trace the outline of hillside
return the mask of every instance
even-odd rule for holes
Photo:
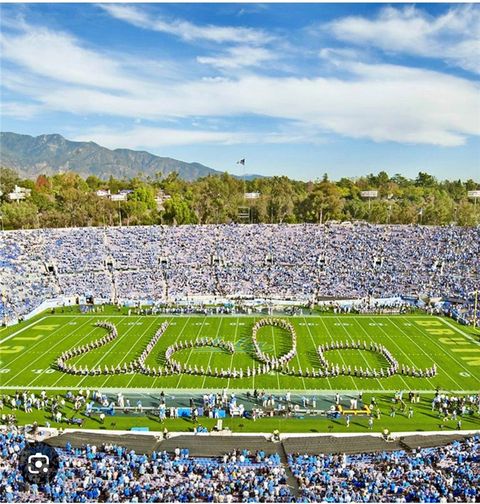
[[[157,173],[167,174],[174,171],[178,172],[180,177],[188,181],[219,172],[199,163],[189,163],[171,158],[157,156],[145,151],[138,151],[127,149],[119,149],[111,150],[92,142],[83,142],[71,141],[58,134],[41,135],[36,137],[8,132],[1,132],[0,137],[0,160],[1,166],[12,168],[18,171],[22,177],[34,178],[41,174],[51,175],[61,171],[73,171],[85,177],[95,175],[103,179],[107,178],[111,175],[117,178],[131,178],[141,173],[148,176],[153,176]]]

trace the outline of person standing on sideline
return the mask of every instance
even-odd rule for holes
[[[373,430],[374,420],[373,416],[370,416],[368,422],[368,426],[369,430]]]

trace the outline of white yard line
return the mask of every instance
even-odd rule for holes
[[[239,324],[239,317],[237,317],[236,320],[236,326],[234,336],[234,341],[233,343],[235,348],[235,346],[236,341],[237,337]],[[232,368],[234,356],[235,354],[233,353],[231,357],[230,365],[230,369]],[[230,387],[230,383],[231,379],[229,376],[227,384],[227,391]]]
[[[42,317],[41,319],[37,320],[30,324],[15,332],[1,340],[0,339],[0,344],[2,344],[12,338],[24,331],[28,329],[38,323],[46,319],[48,317]],[[8,328],[3,328],[6,329]]]
[[[218,326],[216,334],[215,339],[217,339],[219,334],[221,325],[222,325],[223,319],[220,319],[220,323]],[[213,354],[213,350],[212,350],[208,361],[206,369],[208,369],[208,367],[210,364]],[[207,375],[205,375],[202,384],[202,388],[204,388]]]
[[[117,336],[117,338],[112,344],[109,350],[103,354],[101,358],[89,369],[93,369],[101,365],[101,363],[112,351],[130,332],[136,325],[133,325],[128,329],[121,335]],[[88,374],[82,378],[78,384],[79,387],[89,376]],[[78,360],[77,363],[82,359],[88,355],[88,353],[82,355],[81,359]],[[120,321],[121,324],[124,321]]]
[[[345,332],[352,342],[355,342],[354,338],[350,335],[345,326],[340,322],[339,322],[341,327],[343,328]],[[367,369],[369,368],[369,364],[362,350],[359,350],[365,363],[367,367]],[[376,380],[382,389],[385,389],[380,379],[376,378]],[[365,332],[370,340],[371,342],[371,338],[365,330]],[[337,316],[337,321],[339,321],[338,317]]]
[[[64,340],[72,335],[91,321],[92,320],[88,320],[83,324],[82,324],[77,327],[70,333],[66,335],[58,341],[55,345],[51,346],[47,352],[43,352],[40,356],[29,363],[31,365],[43,358],[47,353],[51,353],[52,349],[55,348],[64,341]],[[1,386],[6,385],[12,381],[15,378],[24,372],[24,368],[12,377],[8,379],[6,383]],[[46,340],[44,338],[27,349],[30,351],[34,348]],[[51,337],[59,330],[66,326],[61,326],[48,335],[47,334],[47,338]],[[20,358],[26,356],[23,354],[14,359],[8,363],[9,366],[14,362]]]
[[[273,346],[275,357],[275,358],[279,357],[277,355],[275,339],[274,327],[272,324],[271,328],[272,334]],[[279,374],[279,373],[275,371],[276,376],[277,380],[277,384],[279,389],[280,389]]]
[[[317,347],[315,340],[308,324],[305,317],[303,317],[303,319],[309,335],[313,344],[313,348],[316,356],[318,356]],[[331,388],[331,386],[330,381],[328,377],[326,377],[329,388]],[[300,366],[300,362],[298,354],[297,353],[297,361]],[[304,389],[307,390],[305,386],[305,381],[303,381],[304,384]],[[298,345],[299,341],[297,341]],[[317,379],[316,377],[315,380]],[[323,379],[325,378],[320,378]],[[303,380],[303,376],[302,379]]]
[[[199,336],[201,333],[205,324],[205,321],[207,317],[204,317],[204,318],[201,325],[199,330],[198,330],[196,335],[194,341],[199,338]],[[187,359],[185,363],[185,367],[188,366],[189,361],[191,357],[192,352],[195,347],[192,347],[188,355]],[[180,374],[179,377],[176,388],[179,388],[180,383],[185,374]]]
[[[77,346],[91,335],[97,328],[95,325],[89,332],[78,341],[77,342]],[[60,372],[60,376],[52,386],[54,386],[65,376],[65,372]],[[41,373],[36,377],[29,383],[27,387],[29,387],[40,377],[42,373]],[[83,326],[84,325],[80,326],[83,327]],[[45,355],[45,354],[46,353],[42,354]]]
[[[190,319],[190,317],[188,317],[184,325],[180,331],[181,332],[178,332],[174,342],[175,343],[178,341],[184,330],[188,324]],[[161,378],[158,376],[156,376],[152,385],[152,388],[155,388],[155,385],[158,378]],[[171,323],[173,319],[173,317],[171,317],[170,322]],[[166,367],[164,366],[163,366],[164,368]]]
[[[421,334],[427,335],[430,341],[431,341],[446,354],[449,358],[453,360],[461,367],[467,372],[473,376],[476,380],[480,382],[480,380],[475,376],[473,371],[467,367],[452,354],[448,352],[446,347],[442,347],[436,340],[434,336],[424,332],[422,328],[415,326],[416,330],[420,330]],[[459,385],[448,373],[447,374],[452,380],[454,382]],[[436,366],[439,368],[441,366]]]
[[[44,339],[39,340],[38,342],[28,346],[28,351],[31,351],[30,352],[39,345],[43,343],[46,339],[52,336],[57,332],[64,328],[66,326],[59,325],[59,327],[51,332],[50,334],[45,334],[46,338]],[[9,365],[16,361],[24,356],[24,354],[23,354],[8,362]],[[84,326],[88,321],[84,324],[82,324],[75,329],[71,334],[72,334],[77,330]],[[60,342],[64,340],[64,338],[70,335],[66,335]]]
[[[389,340],[392,341],[393,344],[399,348],[403,356],[403,351],[388,334],[382,329],[382,330]],[[403,382],[406,388],[410,388],[409,387],[406,381],[403,376],[404,375],[399,374],[399,376]],[[359,320],[355,320],[355,321],[365,333],[368,337],[368,333],[358,321]]]
[[[451,327],[453,329],[458,333],[461,334],[467,338],[474,344],[478,346],[480,346],[480,341],[475,340],[473,336],[466,333],[447,320],[441,317],[435,317],[435,318],[440,320],[444,323]]]
[[[331,341],[334,341],[333,337],[330,332],[327,326],[324,321],[320,318],[321,321],[327,332],[329,336]],[[357,391],[359,390],[358,386],[357,386],[356,382],[352,376],[350,376],[351,380]],[[340,356],[344,365],[346,368],[348,367],[340,351]]]
[[[417,344],[415,340],[411,338],[408,334],[393,322],[394,325],[411,341],[416,345],[423,354],[428,356],[422,348]],[[457,386],[461,387],[461,386],[457,381],[453,379],[449,373],[437,363],[434,360],[433,362],[437,367],[437,368],[442,370],[456,385]],[[433,338],[429,337],[429,340],[433,341],[437,346],[438,346],[446,353],[446,351],[440,347]],[[421,329],[415,326],[414,326],[413,325],[417,330]],[[423,331],[420,330],[421,334],[424,335]],[[428,379],[429,383],[432,384],[430,379]],[[410,358],[409,361],[413,362]],[[449,353],[447,355],[450,357]],[[413,363],[415,367],[415,363]]]
[[[128,388],[133,380],[139,373],[135,372],[136,373],[132,373],[132,376],[126,386]],[[150,329],[156,321],[154,320],[148,327],[145,331],[142,332],[141,338],[143,338],[143,337],[147,331],[151,330]],[[125,360],[128,354],[119,362],[120,366]],[[111,376],[107,377],[107,378],[102,386],[103,387],[104,387]],[[153,352],[153,347],[152,350]]]

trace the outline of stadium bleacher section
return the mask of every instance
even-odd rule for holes
[[[172,301],[191,296],[242,296],[304,300],[312,300],[317,297],[356,298],[371,296],[380,298],[402,295],[421,295],[463,299],[480,284],[480,228],[385,225],[332,226],[303,225],[251,225],[161,226],[27,230],[3,232],[0,244],[0,318],[25,315],[45,300],[61,296],[88,296],[109,301],[126,300]]]
[[[285,452],[281,444],[270,443],[265,450],[262,445],[253,450],[241,446],[237,437],[236,447],[227,453],[204,456],[195,453],[195,442],[202,439],[212,445],[212,439],[192,436],[185,442],[180,438],[167,441],[158,442],[155,449],[141,452],[117,443],[121,438],[106,436],[98,446],[92,443],[80,444],[74,441],[61,440],[65,435],[51,440],[61,455],[62,463],[53,480],[46,484],[27,484],[17,465],[19,454],[26,444],[26,437],[22,428],[12,426],[0,428],[0,499],[4,502],[85,502],[95,501],[120,502],[472,502],[478,502],[480,475],[480,439],[478,435],[459,439],[447,444],[440,442],[440,446],[407,450],[397,448],[371,449],[355,454],[346,454],[336,449],[332,452],[318,452],[314,455],[296,452]],[[364,447],[367,439],[359,438]],[[219,450],[224,446],[219,437]],[[356,444],[353,437],[349,445]]]

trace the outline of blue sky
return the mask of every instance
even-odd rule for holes
[[[421,169],[442,178],[480,178],[480,98],[478,77],[480,73],[480,6],[471,4],[29,4],[1,4],[1,130],[28,134],[59,133],[72,140],[92,140],[107,147],[140,149],[188,161],[197,161],[216,169],[239,173],[236,160],[246,158],[246,173],[289,176],[299,179],[316,179],[326,172],[333,178],[352,177],[382,170],[414,177]]]

